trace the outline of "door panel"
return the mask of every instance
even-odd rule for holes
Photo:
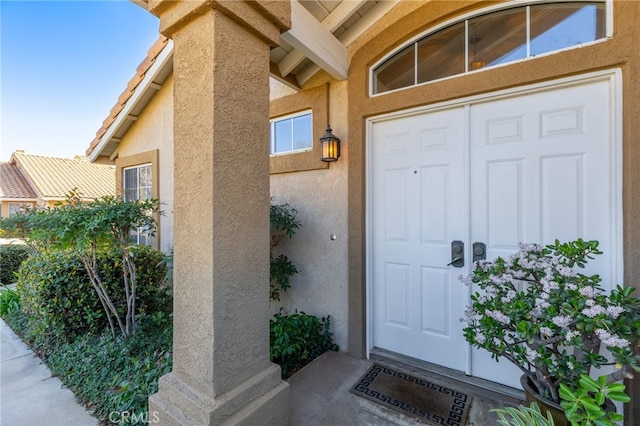
[[[463,194],[466,190],[462,165],[464,117],[463,108],[375,123],[372,133],[372,162],[375,173],[372,180],[371,201],[371,215],[374,232],[372,257],[373,267],[373,342],[375,346],[460,370],[465,368],[467,346],[462,335],[462,327],[459,319],[466,300],[466,290],[458,281],[459,269],[446,266],[450,261],[450,241],[464,239],[465,207]]]
[[[602,82],[472,105],[470,113],[471,173],[471,240],[487,243],[487,259],[507,257],[517,250],[520,242],[548,244],[555,240],[566,241],[579,238],[599,240],[605,253],[590,269],[603,275],[605,285],[610,285],[611,226],[613,210],[609,202],[612,188],[609,134],[610,128],[608,109],[609,104],[607,84]],[[519,370],[506,361],[495,362],[486,351],[472,350],[472,375],[518,387]]]

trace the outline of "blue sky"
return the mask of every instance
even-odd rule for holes
[[[83,155],[100,126],[158,35],[159,22],[157,18],[135,4],[125,0],[99,1],[0,1],[0,161],[7,161],[15,150],[21,149],[31,154],[71,158],[75,155]]]

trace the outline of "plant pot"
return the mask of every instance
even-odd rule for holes
[[[531,405],[531,402],[536,402],[540,408],[541,413],[546,417],[547,410],[550,412],[553,418],[555,426],[571,426],[565,415],[564,410],[561,405],[551,400],[544,398],[538,393],[537,389],[526,375],[522,375],[520,379],[521,386],[525,392],[525,397],[527,405]]]

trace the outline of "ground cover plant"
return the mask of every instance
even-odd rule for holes
[[[69,342],[58,339],[50,340],[42,358],[47,364],[54,375],[58,376],[63,382],[90,411],[105,425],[118,424],[147,425],[148,396],[156,392],[158,380],[161,376],[170,372],[172,367],[172,316],[164,313],[158,313],[153,315],[142,315],[138,316],[139,326],[139,333],[129,338],[117,334],[113,336],[107,328],[100,334],[84,334]],[[3,316],[8,325],[28,343],[33,344],[28,317],[18,309]]]
[[[270,322],[270,355],[272,362],[279,364],[282,369],[282,376],[286,379],[327,350],[338,351],[338,346],[333,343],[333,335],[330,331],[330,316],[320,318],[297,311],[292,315],[284,315],[276,314]]]
[[[5,286],[0,286],[0,317],[3,317],[9,313],[20,310],[20,298],[17,292],[14,290]]]
[[[157,391],[158,378],[171,371],[172,363],[172,316],[161,314],[140,316],[140,332],[130,338],[126,338],[106,332],[99,335],[86,334],[69,343],[62,344],[48,357],[48,364],[53,374],[66,378],[63,383],[75,393],[76,397],[93,409],[95,416],[103,421],[118,422],[123,418],[124,413],[128,413],[128,417],[145,420],[148,407],[148,397]],[[144,420],[132,423],[145,424]]]

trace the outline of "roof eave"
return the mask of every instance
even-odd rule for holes
[[[148,11],[149,9],[148,0],[130,0],[132,3]]]
[[[155,91],[159,90],[156,80],[163,74],[168,75],[172,68],[173,50],[173,42],[169,39],[167,44],[158,55],[153,64],[145,74],[143,79],[134,90],[133,94],[129,98],[120,112],[116,115],[115,119],[101,138],[98,144],[88,155],[89,161],[93,162],[100,157],[105,149],[112,140],[117,144],[120,138],[114,137],[124,125],[130,125],[130,118],[134,109],[142,110],[145,105],[139,104],[145,100],[149,101],[151,97],[146,95],[151,91]]]

